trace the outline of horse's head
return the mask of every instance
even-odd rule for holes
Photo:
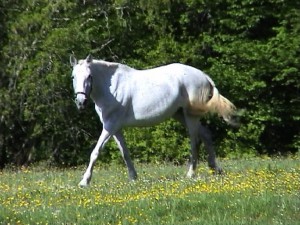
[[[72,54],[70,57],[70,62],[73,67],[72,75],[73,81],[73,86],[75,94],[75,102],[77,106],[78,109],[84,109],[85,107],[87,102],[87,98],[90,94],[92,89],[92,77],[90,67],[91,62],[92,64],[92,58],[89,54],[85,60],[80,60],[77,64],[77,60]]]

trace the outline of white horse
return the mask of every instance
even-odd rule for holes
[[[214,83],[210,77],[201,71],[193,67],[177,63],[146,70],[137,70],[123,64],[108,62],[100,60],[95,60],[89,55],[86,59],[77,61],[74,56],[70,56],[70,62],[73,67],[72,75],[74,91],[76,96],[75,101],[78,109],[83,109],[89,95],[95,104],[95,109],[98,114],[103,125],[103,129],[96,145],[91,154],[89,164],[79,185],[82,186],[87,186],[91,180],[93,168],[100,151],[108,140],[113,137],[117,144],[128,169],[129,179],[134,180],[138,177],[134,166],[130,158],[129,153],[125,143],[121,129],[127,126],[149,126],[157,124],[171,117],[175,118],[179,121],[187,128],[191,141],[191,153],[190,164],[187,176],[193,178],[197,164],[198,149],[200,144],[200,139],[203,141],[208,153],[208,163],[210,167],[218,172],[222,171],[217,165],[210,135],[207,129],[202,126],[199,121],[200,117],[209,112],[218,114],[223,117],[226,122],[230,123],[234,123],[232,117],[235,111],[235,106],[226,98],[220,95]]]

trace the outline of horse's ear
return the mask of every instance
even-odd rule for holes
[[[76,64],[77,66],[77,60],[73,54],[71,55],[70,56],[70,63],[73,68]]]
[[[86,59],[87,64],[88,63],[91,63],[93,60],[92,56],[90,55],[92,54],[89,54]]]

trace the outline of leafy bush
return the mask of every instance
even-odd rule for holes
[[[15,5],[13,0],[1,2],[0,73],[1,77],[0,90],[0,167],[8,163],[23,164],[46,159],[50,162],[72,165],[85,162],[101,131],[101,126],[91,104],[88,110],[82,114],[77,113],[73,101],[73,92],[70,77],[69,55],[75,53],[78,58],[84,58],[90,52],[96,57],[111,61],[122,62],[139,69],[152,67],[173,62],[185,63],[196,67],[206,72],[212,77],[221,93],[235,103],[238,108],[244,110],[241,127],[237,129],[229,128],[215,118],[205,122],[212,130],[219,155],[250,155],[259,153],[268,154],[294,152],[299,151],[299,65],[300,27],[298,22],[300,17],[299,4],[295,1],[225,1],[168,1],[121,0],[72,2],[68,1],[21,1]],[[142,129],[129,129],[125,132],[133,157],[141,161],[157,161],[166,160],[181,163],[186,160],[189,148],[185,130],[173,121],[168,121],[156,127]],[[120,160],[115,145],[109,144],[102,157],[104,162],[113,159]]]

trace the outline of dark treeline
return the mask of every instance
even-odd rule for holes
[[[101,126],[91,102],[86,112],[79,113],[73,101],[73,95],[69,57],[73,53],[79,58],[84,58],[90,53],[96,58],[124,63],[139,69],[152,67],[174,62],[180,62],[199,68],[211,76],[222,94],[231,100],[241,111],[241,127],[231,128],[216,117],[203,118],[203,122],[212,130],[218,156],[240,156],[258,154],[282,154],[298,152],[300,145],[299,123],[300,117],[299,77],[300,61],[300,1],[282,0],[246,0],[242,1],[226,0],[149,0],[79,0],[75,1],[63,0],[5,0],[0,3],[0,166],[10,163],[21,165],[42,160],[61,165],[75,165],[85,162],[101,131]],[[169,121],[156,127],[126,130],[125,135],[133,158],[140,161],[158,161],[167,160],[180,163],[185,162],[188,154],[189,145],[185,130],[174,121]],[[112,159],[119,160],[120,156],[114,144],[110,143],[100,158],[104,162]]]

